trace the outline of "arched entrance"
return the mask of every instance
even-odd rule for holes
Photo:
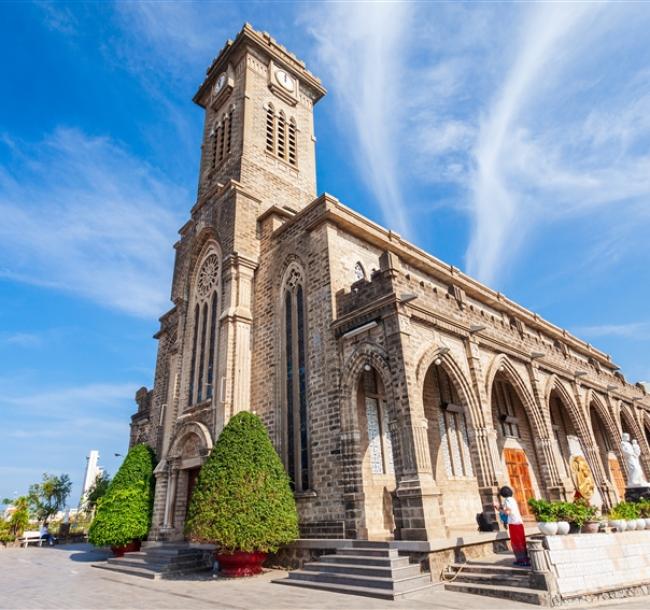
[[[428,423],[428,441],[434,477],[442,493],[442,506],[447,526],[451,528],[476,530],[476,515],[483,511],[477,480],[475,461],[472,454],[472,427],[467,400],[454,380],[453,374],[446,367],[443,358],[437,358],[430,366],[424,378],[423,389],[423,401],[424,413]]]
[[[395,523],[393,509],[393,496],[396,486],[392,436],[390,428],[390,419],[384,384],[377,370],[367,363],[363,368],[358,381],[356,397],[360,450],[364,498],[365,532],[369,540],[388,540],[394,538]]]
[[[590,402],[590,419],[592,430],[604,471],[609,480],[613,485],[619,501],[624,499],[626,483],[621,466],[614,447],[614,440],[611,433],[608,433],[608,429],[594,401]]]
[[[170,539],[179,539],[183,537],[184,524],[191,495],[197,480],[200,469],[212,449],[212,438],[207,427],[199,422],[188,422],[179,429],[174,438],[167,459],[168,485],[163,528],[167,530]]]
[[[503,370],[496,374],[492,385],[491,402],[494,427],[497,431],[497,442],[509,482],[524,518],[533,518],[528,505],[528,499],[541,497],[541,479],[531,424],[520,394]]]

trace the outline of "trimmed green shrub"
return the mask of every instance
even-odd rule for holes
[[[191,500],[186,523],[186,532],[192,539],[217,544],[222,552],[247,551],[275,552],[283,544],[290,542],[298,537],[298,520],[295,502],[288,477],[282,463],[271,442],[264,424],[254,415],[248,412],[240,412],[232,418],[224,429],[206,462],[201,469]]]
[[[150,447],[141,443],[130,450],[104,496],[98,501],[97,512],[89,530],[89,541],[96,546],[122,546],[133,540],[145,538],[150,527],[154,493],[154,455]]]
[[[528,504],[538,522],[552,522],[557,521],[557,512],[552,502],[540,499],[541,500],[533,499],[532,498],[528,500]]]
[[[618,519],[629,520],[638,519],[640,516],[640,512],[639,508],[635,503],[622,501],[610,510],[609,515],[610,519]]]

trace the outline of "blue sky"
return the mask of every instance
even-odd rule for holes
[[[69,473],[76,485],[71,502],[76,504],[87,451],[99,448],[101,464],[113,474],[126,447],[135,389],[152,383],[157,317],[168,309],[174,240],[195,199],[202,115],[191,99],[213,57],[247,20],[304,58],[330,91],[316,108],[319,191],[325,191],[554,322],[610,353],[631,381],[650,380],[650,45],[650,6],[640,3],[383,3],[38,3],[0,4],[0,292],[0,498],[22,492],[44,472]]]

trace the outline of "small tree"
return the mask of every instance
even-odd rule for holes
[[[191,499],[185,531],[194,539],[216,543],[223,552],[246,551],[274,552],[283,544],[298,538],[298,519],[295,503],[288,476],[269,438],[266,428],[257,416],[247,412],[241,412],[232,418],[224,429],[201,471]]]
[[[2,500],[3,503],[12,505],[14,510],[11,514],[7,523],[8,533],[13,538],[21,535],[29,523],[30,496],[20,496],[14,499],[6,498]]]
[[[130,450],[103,497],[98,500],[96,515],[89,529],[89,541],[96,546],[122,546],[133,540],[137,540],[146,537],[151,521],[154,491],[154,454],[149,446],[141,444],[135,446]]]
[[[57,476],[44,473],[42,478],[42,482],[31,485],[29,489],[29,498],[34,510],[35,515],[38,520],[47,524],[50,518],[60,510],[64,508],[72,487],[72,483],[68,475],[64,474]]]

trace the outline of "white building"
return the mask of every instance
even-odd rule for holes
[[[102,468],[98,466],[99,454],[98,450],[91,450],[87,457],[87,461],[83,484],[82,490],[80,498],[79,508],[83,509],[86,503],[86,496],[98,477],[103,472]]]

